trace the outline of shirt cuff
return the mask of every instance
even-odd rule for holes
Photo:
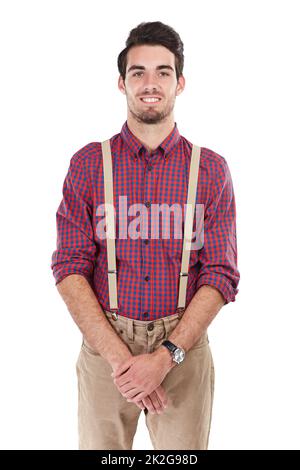
[[[230,302],[234,302],[236,294],[240,291],[236,288],[222,275],[218,275],[214,274],[210,275],[206,274],[204,275],[200,276],[198,280],[196,285],[198,290],[202,285],[209,285],[216,288],[223,295],[225,302],[224,306]]]
[[[76,274],[81,275],[86,278],[90,285],[91,283],[91,276],[82,270],[73,267],[71,268],[64,267],[56,271],[54,269],[53,273],[55,280],[55,285],[56,285],[69,275]]]

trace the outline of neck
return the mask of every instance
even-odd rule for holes
[[[141,122],[137,122],[136,120],[129,116],[127,118],[127,124],[130,131],[141,141],[148,151],[154,151],[161,143],[171,132],[173,129],[175,124],[173,116],[168,117],[166,121],[155,124],[146,124]]]

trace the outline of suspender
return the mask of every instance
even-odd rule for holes
[[[177,311],[184,311],[186,300],[186,293],[188,281],[188,273],[192,235],[198,177],[198,173],[200,162],[201,146],[193,145],[190,165],[187,204],[185,214],[183,243],[182,248],[182,253],[181,270],[179,274],[179,293],[178,298]],[[116,314],[118,310],[117,285],[117,276],[115,246],[115,219],[113,210],[113,224],[108,224],[107,210],[105,211],[106,231],[110,236],[106,237],[107,243],[108,278],[109,296],[110,310]],[[112,161],[110,145],[109,139],[101,143],[102,147],[105,197],[105,204],[112,205],[104,207],[114,207],[113,202],[113,182]]]
[[[117,271],[116,266],[115,243],[115,218],[113,218],[113,223],[110,227],[110,236],[106,237],[107,243],[108,278],[110,309],[112,311],[118,311],[117,288]],[[105,208],[109,207],[106,204],[111,204],[113,208],[113,185],[112,162],[110,145],[110,141],[107,140],[102,143],[103,165],[104,174]],[[106,229],[107,233],[109,227],[107,215],[107,210],[105,211]]]
[[[190,166],[189,177],[189,181],[187,203],[184,227],[184,232],[181,267],[179,282],[179,293],[177,310],[185,310],[187,283],[188,283],[188,274],[190,255],[190,251],[192,236],[193,223],[195,207],[196,193],[201,149],[199,146],[193,145]]]

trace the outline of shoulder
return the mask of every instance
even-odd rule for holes
[[[76,152],[72,157],[70,161],[71,166],[75,167],[79,167],[86,166],[93,164],[97,159],[101,158],[102,153],[101,150],[101,143],[99,142],[90,142],[78,150]]]
[[[205,147],[201,147],[201,157],[206,164],[221,168],[225,166],[226,162],[225,158],[218,153],[217,152]]]
[[[72,157],[70,162],[72,167],[73,166],[89,168],[92,168],[96,166],[101,162],[102,158],[102,149],[101,142],[95,142],[91,142],[87,144],[78,150]],[[118,139],[119,133],[109,138],[112,150],[115,143]],[[104,138],[102,142],[106,140]]]
[[[225,166],[227,165],[226,159],[221,155],[215,151],[209,148],[200,146],[197,142],[193,142],[201,148],[201,156],[200,160],[201,166],[208,167],[212,169],[217,169],[221,170]],[[193,143],[191,142],[187,139],[183,137],[183,144],[186,149],[191,152],[192,150]]]
[[[217,152],[205,147],[202,147],[201,154],[202,165],[207,168],[210,174],[211,179],[214,181],[224,182],[230,177],[230,173],[229,169],[228,164],[225,158]],[[201,162],[200,165],[201,168]]]
[[[209,148],[200,146],[196,141],[192,143],[186,139],[184,144],[188,146],[188,150],[191,156],[192,147],[193,143],[201,147],[201,153],[199,169],[199,176],[198,183],[201,189],[205,195],[205,188],[211,196],[217,192],[221,192],[224,187],[231,184],[231,177],[229,168],[226,159],[221,154],[216,151]]]

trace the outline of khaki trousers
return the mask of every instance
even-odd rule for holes
[[[168,398],[168,407],[160,414],[152,414],[144,409],[146,424],[154,450],[207,450],[210,429],[214,389],[214,366],[207,333],[206,332],[186,355],[185,360],[170,371],[162,383]],[[79,450],[131,450],[137,427],[139,416],[142,410],[133,403],[128,402],[119,392],[111,377],[112,369],[108,362],[91,348],[83,337],[82,345],[76,365],[78,384],[78,416]],[[105,311],[108,320],[117,333],[128,346],[133,355],[154,352],[170,334],[180,320],[181,314],[176,314],[153,321],[144,321],[129,319],[119,315],[117,320],[113,319],[111,312]]]

